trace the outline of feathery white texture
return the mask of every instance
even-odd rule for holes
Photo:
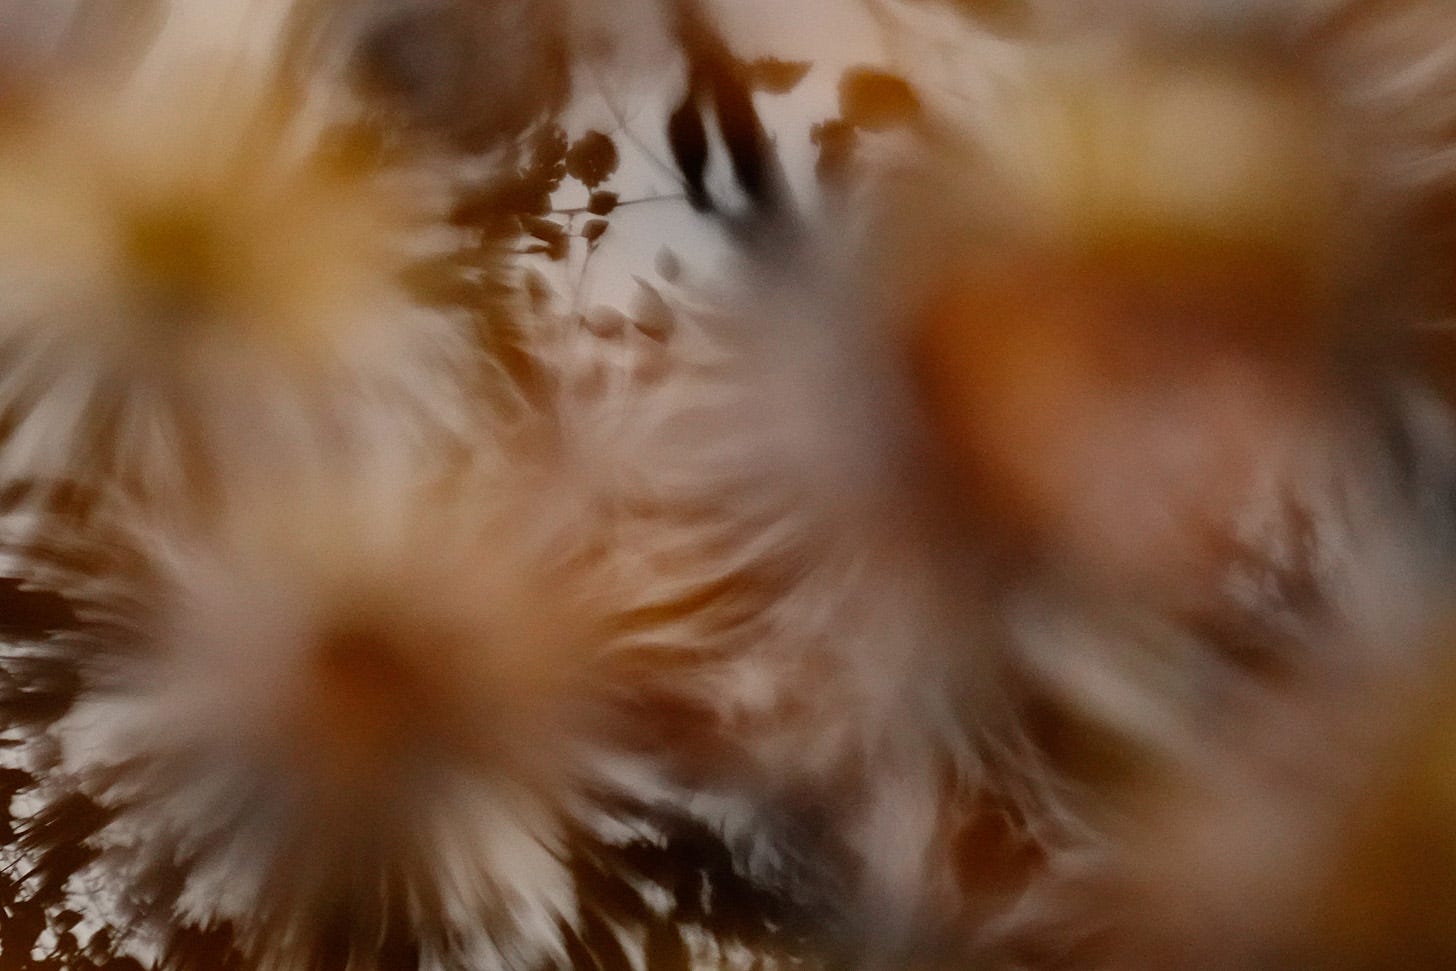
[[[129,907],[165,945],[168,926],[231,926],[263,967],[291,968],[319,947],[326,928],[343,919],[361,962],[389,929],[402,929],[420,945],[425,967],[528,967],[559,955],[558,919],[570,921],[577,907],[562,844],[569,821],[583,817],[612,743],[594,671],[601,606],[582,559],[591,522],[562,487],[518,471],[479,493],[423,511],[420,496],[357,489],[287,496],[241,513],[212,534],[169,540],[150,601],[153,617],[127,642],[98,643],[77,659],[89,690],[53,732],[62,760],[51,776],[59,791],[76,786],[117,815],[91,842],[103,853],[89,873],[131,890],[112,922],[121,927]],[[174,895],[159,892],[176,872]]]
[[[850,856],[851,908],[875,916],[868,958],[956,923],[980,876],[955,843],[984,798],[1051,876],[1014,887],[966,931],[976,944],[1024,943],[1081,880],[1144,879],[1139,844],[1120,854],[1069,809],[1066,790],[1018,718],[1023,682],[1206,786],[1226,782],[1236,824],[1259,814],[1261,759],[1220,738],[1227,772],[1200,752],[1210,724],[1227,726],[1268,698],[1258,675],[1220,652],[1251,646],[1308,678],[1359,679],[1420,666],[1402,641],[1420,626],[1431,565],[1374,403],[1323,384],[1293,405],[1269,385],[1287,371],[1239,364],[1180,372],[1178,386],[1129,406],[1115,387],[1061,397],[1068,434],[1004,450],[1070,487],[1048,561],[985,598],[984,516],[934,421],[916,370],[917,308],[982,245],[1073,250],[1131,212],[1158,228],[1247,231],[1272,210],[1275,235],[1322,224],[1326,173],[1310,163],[1298,112],[1263,100],[1262,80],[1124,68],[1101,47],[1030,55],[1014,42],[977,36],[995,65],[946,67],[945,85],[964,87],[934,119],[931,206],[890,191],[880,206],[828,223],[781,267],[750,263],[725,295],[647,297],[637,326],[548,321],[526,341],[559,394],[541,440],[587,497],[560,502],[527,486],[520,504],[483,489],[484,520],[520,539],[477,561],[471,512],[436,529],[410,522],[423,502],[394,493],[401,469],[361,485],[381,495],[336,511],[334,497],[230,521],[234,531],[179,550],[162,571],[175,598],[137,656],[101,653],[86,662],[97,687],[59,730],[66,772],[122,816],[102,833],[110,882],[146,886],[152,867],[180,863],[186,875],[172,915],[187,922],[229,921],[282,969],[336,907],[353,916],[364,939],[396,917],[424,944],[426,967],[499,966],[557,957],[555,919],[576,913],[559,845],[586,778],[630,777],[632,795],[678,802],[727,838],[750,877],[795,889],[796,864]],[[626,688],[669,703],[633,733],[639,752],[609,757],[573,734],[574,671],[598,646]],[[372,216],[356,224],[353,189],[314,229],[276,250],[286,265],[324,251],[366,258],[322,277],[383,298],[382,323],[416,312],[377,287]],[[321,634],[365,604],[409,645],[362,651],[363,673],[319,661]],[[433,385],[435,357],[398,376],[392,335],[343,367],[408,396]],[[1249,884],[1261,903],[1278,887],[1236,861],[1208,878],[1222,900],[1189,921],[1202,941]],[[245,408],[218,425],[245,461],[273,445]],[[583,557],[605,602],[584,604],[537,563],[576,564]],[[184,456],[160,409],[137,447],[165,467]],[[749,967],[752,956],[689,932],[690,952],[702,967]],[[57,384],[75,414],[29,433],[79,424],[98,364]],[[230,387],[278,402],[268,351]],[[280,167],[310,156],[312,120],[278,139]],[[397,914],[378,914],[387,875],[401,871],[413,891]],[[77,293],[114,312],[106,263]],[[1195,624],[1210,619],[1246,623],[1229,645]],[[306,450],[319,440],[307,415],[283,419]],[[197,44],[184,16],[156,51]],[[349,300],[339,322],[373,321],[377,305]],[[1032,305],[1044,295],[1033,272],[1008,284]],[[1153,898],[1180,878],[1153,865],[1145,881]],[[667,782],[642,768],[641,747],[674,770]],[[132,116],[171,83],[134,88]],[[1229,542],[1205,557],[1190,524]],[[612,929],[634,960],[646,951],[638,934]],[[559,547],[549,538],[583,524],[594,534]],[[575,626],[600,611],[603,645]],[[162,79],[173,54],[154,53],[146,68]],[[147,149],[135,171],[168,170]],[[393,736],[429,741],[403,757]],[[1300,792],[1269,816],[1307,806]],[[267,210],[295,226],[297,206]],[[970,112],[972,134],[946,137]],[[1209,862],[1200,844],[1177,859]]]
[[[266,5],[238,4],[236,31],[261,51],[228,33],[222,12],[179,3],[142,63],[119,87],[66,77],[0,131],[0,276],[0,329],[9,352],[0,395],[21,417],[3,452],[8,475],[92,478],[102,473],[156,492],[174,491],[187,463],[238,477],[266,462],[304,462],[378,434],[399,443],[465,427],[473,357],[460,321],[417,305],[400,277],[415,264],[445,254],[454,241],[437,230],[448,203],[449,180],[430,162],[384,170],[330,142],[343,118],[329,116],[327,92],[296,99],[279,76],[278,27],[261,28],[257,16],[282,17]]]

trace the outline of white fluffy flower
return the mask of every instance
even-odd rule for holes
[[[464,421],[470,349],[459,322],[418,305],[402,279],[410,268],[447,252],[457,243],[442,225],[449,182],[430,164],[382,165],[348,140],[328,78],[291,86],[280,66],[280,41],[253,50],[270,31],[255,29],[251,46],[187,28],[217,25],[180,4],[146,56],[124,81],[63,75],[6,120],[0,138],[0,329],[6,355],[0,398],[17,418],[3,452],[6,475],[94,479],[99,474],[155,494],[180,491],[178,482],[246,474],[260,462],[280,464],[350,447],[370,435],[404,443],[424,429],[459,429]],[[260,17],[267,4],[239,4],[239,10]]]
[[[111,817],[89,840],[101,855],[78,879],[98,879],[116,896],[114,920],[133,912],[164,954],[178,929],[227,927],[263,967],[294,968],[311,959],[347,960],[366,967],[405,941],[425,967],[530,967],[563,954],[558,922],[572,923],[579,907],[568,864],[568,832],[591,819],[597,790],[610,790],[614,714],[597,666],[604,621],[598,579],[590,578],[589,518],[551,483],[519,481],[419,511],[419,496],[393,494],[385,501],[361,488],[279,497],[237,513],[214,531],[172,544],[138,598],[145,615],[128,634],[111,631],[73,656],[86,686],[71,713],[52,730],[61,755],[50,785],[84,792]]]

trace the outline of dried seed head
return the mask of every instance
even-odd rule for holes
[[[465,408],[460,375],[470,366],[468,343],[458,322],[416,305],[402,278],[414,264],[439,256],[454,243],[438,225],[449,184],[426,163],[388,170],[336,148],[318,108],[307,108],[246,74],[198,67],[183,59],[162,87],[139,76],[117,89],[67,84],[0,137],[0,332],[13,351],[0,386],[0,400],[23,405],[24,426],[7,444],[5,458],[18,473],[86,477],[109,471],[149,489],[180,477],[179,455],[238,474],[277,448],[296,448],[295,458],[336,446],[345,427],[379,420],[439,428],[459,423]],[[399,403],[388,415],[369,405],[383,396]]]
[[[419,515],[410,525],[352,490],[254,508],[223,529],[169,553],[152,623],[128,647],[102,643],[83,664],[90,688],[55,732],[64,760],[55,783],[79,787],[113,815],[92,840],[103,852],[91,875],[129,888],[163,942],[177,929],[228,924],[264,967],[288,968],[339,947],[367,965],[385,937],[401,932],[434,961],[495,964],[507,953],[541,959],[560,941],[554,923],[577,907],[564,856],[568,829],[590,814],[598,786],[609,786],[612,717],[595,666],[601,625],[583,546],[573,536],[580,511],[551,505],[549,489],[505,501],[502,490],[456,507],[457,516]],[[501,514],[473,519],[487,505]]]

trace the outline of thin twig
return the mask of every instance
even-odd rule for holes
[[[670,193],[620,201],[614,204],[613,211],[629,206],[668,201],[686,201],[686,196],[682,193]],[[552,214],[571,216],[588,213],[592,210],[588,206],[554,209]]]
[[[617,125],[617,129],[637,148],[639,152],[663,174],[670,178],[676,183],[686,189],[683,179],[674,166],[662,159],[633,131],[625,114],[606,84],[597,66],[591,65],[591,70],[595,80],[598,92]]]

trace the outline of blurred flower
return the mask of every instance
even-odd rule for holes
[[[966,188],[981,209],[945,233],[957,256],[942,264],[909,334],[930,418],[990,518],[1010,525],[1011,542],[1041,543],[1105,570],[1117,582],[1196,567],[1198,537],[1223,526],[1219,519],[1248,501],[1272,466],[1316,461],[1324,403],[1346,396],[1334,373],[1344,338],[1338,302],[1350,256],[1337,203],[1344,167],[1312,94],[1271,68],[1266,75],[1240,62],[1155,55],[1128,64],[1070,52],[1029,76],[1007,105],[1004,123],[971,148],[973,168],[998,189]]]
[[[428,515],[416,508],[418,497],[359,489],[281,496],[239,510],[213,532],[169,542],[140,596],[141,617],[128,632],[77,647],[73,660],[86,686],[76,706],[52,731],[61,752],[49,789],[86,792],[110,819],[88,839],[97,861],[77,879],[101,879],[118,901],[114,927],[132,913],[163,953],[185,929],[230,927],[239,946],[267,967],[294,968],[319,959],[353,967],[394,966],[390,948],[409,948],[426,967],[524,965],[563,957],[564,931],[579,909],[565,845],[569,829],[592,819],[597,791],[611,792],[611,717],[594,669],[603,608],[582,572],[589,550],[577,527],[587,521],[547,484],[528,492],[523,481],[456,503],[437,496]]]
[[[16,419],[2,453],[7,476],[112,477],[125,486],[163,494],[200,468],[205,476],[241,475],[260,462],[297,460],[344,447],[366,427],[459,428],[468,409],[462,377],[472,362],[461,322],[417,305],[402,279],[406,271],[454,246],[442,223],[449,183],[428,165],[384,169],[331,126],[326,105],[290,92],[273,76],[188,47],[169,59],[161,41],[145,67],[121,88],[57,79],[53,92],[0,132],[0,329],[7,358],[0,396]]]
[[[862,967],[1255,966],[1363,962],[1390,936],[1446,960],[1450,815],[1444,644],[1426,635],[1450,574],[1453,425],[1412,364],[1411,327],[1440,317],[1449,243],[1440,11],[1420,0],[1249,3],[1031,0],[1014,8],[968,4],[875,7],[924,64],[851,68],[839,83],[843,157],[824,214],[722,225],[742,250],[717,287],[666,268],[630,312],[561,313],[531,277],[511,274],[506,251],[522,231],[564,258],[580,207],[553,212],[564,178],[596,190],[645,110],[618,111],[614,74],[678,70],[668,4],[589,9],[582,0],[176,1],[85,70],[59,70],[87,18],[35,16],[13,49],[47,66],[1,73],[0,238],[0,475],[4,566],[70,600],[0,586],[44,623],[0,660],[0,778],[17,845],[0,848],[0,883],[30,908],[22,947],[75,951],[78,921],[115,928],[138,956],[168,968],[757,967],[831,960]],[[746,190],[778,161],[740,64],[704,9],[701,30],[726,80],[710,96],[659,106],[689,196],[724,149]],[[591,73],[620,127],[569,140],[555,117],[581,73]],[[586,201],[588,255],[623,202],[613,187]],[[81,480],[54,493],[38,529],[27,505],[45,478]],[[200,497],[208,516],[172,515]]]

